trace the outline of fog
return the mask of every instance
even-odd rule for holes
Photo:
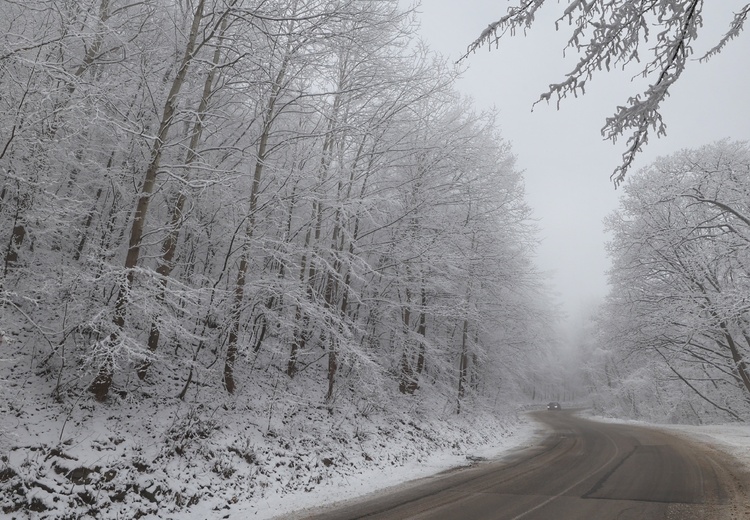
[[[527,198],[537,219],[542,241],[537,254],[538,267],[551,275],[550,281],[568,318],[566,329],[575,329],[607,293],[606,272],[608,268],[602,219],[617,207],[618,193],[609,179],[625,148],[625,138],[615,144],[603,140],[600,129],[617,108],[648,85],[640,78],[630,80],[641,70],[637,67],[600,74],[587,83],[586,96],[563,100],[558,111],[554,102],[532,106],[549,83],[559,83],[578,57],[574,52],[563,58],[568,26],[563,24],[556,33],[553,20],[561,7],[554,1],[538,15],[537,23],[527,35],[505,36],[499,48],[483,49],[461,62],[466,69],[458,86],[481,109],[497,108],[504,137],[511,143],[520,168],[525,171]],[[704,30],[694,50],[695,62],[690,64],[662,108],[668,136],[651,140],[637,159],[631,172],[651,163],[657,157],[725,138],[750,140],[750,79],[748,34],[743,33],[720,54],[704,64],[697,61],[725,31],[742,1],[704,3]],[[455,61],[486,26],[502,15],[509,3],[496,0],[467,0],[457,5],[454,0],[425,0],[419,8],[422,36],[430,48]]]

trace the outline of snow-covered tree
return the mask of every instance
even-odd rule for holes
[[[606,339],[601,346],[622,361],[618,369],[624,380],[651,381],[650,385],[664,389],[665,383],[687,388],[703,405],[738,419],[750,409],[750,308],[747,303],[750,257],[749,227],[750,153],[747,143],[722,141],[696,150],[687,150],[661,160],[632,176],[625,186],[621,208],[607,219],[607,225],[613,236],[609,250],[614,264],[610,276],[612,291],[601,323]],[[656,370],[651,363],[661,367],[659,376],[637,377],[636,373]]]
[[[615,169],[612,178],[616,186],[622,182],[635,157],[647,143],[652,131],[658,136],[666,134],[666,127],[660,112],[660,106],[684,71],[694,53],[694,44],[702,30],[704,5],[703,0],[663,0],[655,1],[633,0],[569,0],[556,6],[560,13],[555,24],[556,29],[566,25],[570,27],[570,35],[565,49],[577,52],[581,58],[560,83],[551,83],[549,89],[541,95],[540,101],[556,97],[558,102],[570,95],[584,94],[586,84],[597,72],[614,68],[641,67],[636,73],[652,82],[645,91],[631,97],[608,118],[601,134],[613,142],[628,132],[627,145],[622,164]],[[535,22],[538,11],[552,1],[542,0],[522,0],[508,8],[506,15],[491,23],[469,47],[466,56],[482,47],[498,46],[502,38],[530,28]],[[704,61],[719,53],[730,41],[739,35],[750,12],[750,4],[734,1],[735,12],[727,31],[700,59]],[[732,8],[729,2],[722,2],[722,8],[729,12]]]
[[[415,44],[412,12],[402,11],[397,0],[274,1],[228,0],[64,3],[65,10],[42,1],[0,4],[0,105],[0,229],[2,330],[9,335],[28,334],[61,400],[90,394],[102,401],[137,395],[168,394],[185,399],[207,387],[236,395],[281,382],[288,389],[315,388],[332,414],[343,399],[391,391],[408,400],[436,395],[465,412],[499,386],[515,393],[546,341],[547,308],[530,257],[536,240],[523,193],[523,181],[494,114],[478,113],[455,92],[456,69]]]

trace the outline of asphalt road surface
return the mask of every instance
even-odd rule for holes
[[[750,519],[750,491],[747,473],[728,456],[709,447],[660,431],[629,425],[601,423],[584,420],[568,412],[545,411],[532,413],[533,418],[543,423],[546,433],[532,447],[519,450],[499,460],[445,473],[329,509],[322,509],[295,518],[310,518],[323,520],[378,519],[483,520],[646,520],[650,519],[691,520]]]

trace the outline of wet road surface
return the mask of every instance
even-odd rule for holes
[[[697,443],[660,431],[632,425],[601,423],[581,419],[568,411],[532,412],[532,417],[543,424],[545,433],[532,447],[516,451],[498,461],[441,474],[329,509],[320,509],[309,515],[294,517],[321,520],[348,520],[360,518],[375,520],[419,519],[430,520],[631,520],[658,519],[681,520],[750,519],[747,498],[750,492],[742,483],[747,477],[727,455]]]

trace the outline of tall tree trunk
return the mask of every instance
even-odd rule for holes
[[[305,294],[308,301],[312,301],[314,292],[314,286],[317,276],[316,258],[321,231],[323,210],[321,197],[317,196],[312,201],[311,222],[315,222],[313,235],[312,226],[308,227],[305,235],[304,250],[301,261],[300,283],[305,283],[305,272],[307,269],[307,282],[305,290]],[[289,359],[287,365],[287,375],[292,378],[296,374],[299,355],[305,348],[309,334],[308,326],[309,318],[304,310],[298,304],[296,308],[295,317],[296,324]],[[320,171],[319,185],[322,186],[325,180],[333,144],[332,130],[339,101],[334,101],[334,114],[329,120],[323,144]]]
[[[88,239],[88,232],[94,216],[97,213],[96,208],[99,203],[99,200],[103,192],[103,188],[99,187],[96,193],[93,206],[89,211],[86,217],[80,239],[74,253],[73,259],[77,261],[80,259],[85,245]],[[106,166],[107,170],[111,170],[115,153],[112,152]]]
[[[296,375],[299,356],[306,346],[308,321],[307,315],[301,305],[298,302],[295,307],[295,325],[290,353],[288,360],[286,373],[291,379]],[[311,236],[312,232],[309,226],[306,231],[304,243],[304,252],[301,259],[299,280],[301,284],[305,285],[305,296],[308,300],[312,301],[312,288],[309,284],[305,284],[305,275],[307,271],[307,252],[310,245]],[[313,207],[313,217],[315,213],[315,207]]]
[[[458,388],[457,410],[456,414],[460,414],[462,401],[465,396],[465,389],[467,382],[468,356],[468,319],[464,319],[462,331],[462,344],[460,358]]]
[[[134,270],[139,259],[141,243],[152,193],[155,185],[164,147],[172,124],[177,102],[177,98],[185,81],[190,64],[194,56],[198,34],[203,15],[205,0],[199,0],[193,18],[181,65],[172,83],[163,111],[158,132],[151,151],[150,161],[144,176],[131,227],[128,249],[125,262],[125,275],[121,282],[115,305],[113,320],[115,328],[108,340],[111,345],[117,342],[124,326],[128,300],[134,277]],[[98,401],[104,401],[108,395],[113,376],[114,360],[107,354],[100,366],[98,374],[89,388]]]
[[[459,372],[457,410],[458,415],[461,409],[461,403],[465,395],[467,380],[467,376],[469,357],[468,333],[469,325],[469,312],[472,295],[473,271],[471,267],[471,263],[469,260],[468,277],[465,298],[466,309],[465,310],[465,316],[463,321]],[[472,235],[469,251],[474,255],[476,246],[475,235]],[[470,210],[468,211],[465,225],[468,226],[470,215]]]
[[[228,393],[233,394],[236,387],[234,379],[234,367],[237,357],[240,322],[248,264],[248,246],[254,234],[255,228],[255,217],[261,181],[267,153],[268,142],[275,117],[275,107],[285,79],[290,57],[288,49],[274,82],[264,116],[264,124],[258,147],[251,190],[245,241],[242,251],[234,292],[234,300],[231,317],[232,323],[228,339],[228,343],[223,376],[224,385]]]
[[[329,339],[328,366],[327,372],[328,386],[326,401],[329,413],[333,413],[333,399],[335,384],[335,378],[338,368],[338,361],[336,347],[336,340],[332,335]]]
[[[421,337],[418,353],[416,367],[416,371],[420,376],[423,372],[425,367],[425,359],[426,353],[425,349],[426,325],[426,290],[424,284],[424,277],[422,278],[421,297],[421,302],[417,332]]]
[[[338,341],[336,336],[332,330],[338,325],[333,322],[334,316],[338,307],[335,303],[336,294],[338,285],[337,281],[341,274],[341,259],[340,255],[343,247],[343,240],[339,244],[340,224],[340,210],[337,209],[334,221],[334,227],[332,237],[332,251],[334,256],[332,264],[332,271],[327,273],[325,290],[324,291],[324,299],[325,305],[330,315],[329,320],[331,321],[328,325],[329,330],[328,351],[328,369],[327,373],[328,385],[328,390],[326,398],[329,408],[329,412],[332,412],[333,396],[335,380],[338,369],[338,359],[336,346]],[[340,335],[343,331],[343,324],[340,320],[338,326]],[[343,316],[339,315],[338,319],[343,321]],[[341,187],[339,183],[339,195],[341,191]]]
[[[181,187],[174,203],[168,229],[168,233],[162,244],[161,255],[156,271],[159,278],[160,289],[157,295],[157,304],[161,305],[164,301],[168,280],[174,267],[174,257],[176,250],[183,218],[184,205],[187,199],[186,189]],[[183,181],[187,177],[189,168],[197,157],[197,149],[200,143],[204,126],[204,120],[206,113],[221,55],[221,46],[217,45],[214,52],[210,71],[206,77],[194,124],[191,133],[191,138],[184,165],[186,171]],[[160,336],[160,332],[157,320],[152,320],[147,346],[151,354],[157,350]],[[138,377],[143,381],[150,365],[150,360],[145,360],[137,369]],[[219,35],[219,42],[223,38],[227,25],[227,18],[223,19]]]
[[[19,256],[18,251],[22,244],[26,234],[25,221],[23,215],[30,203],[26,194],[21,195],[21,189],[20,182],[17,182],[17,193],[15,198],[16,204],[16,209],[13,218],[13,228],[7,247],[5,255],[3,277],[7,276],[10,269],[17,265]]]
[[[734,365],[734,369],[739,376],[743,384],[748,397],[750,395],[750,375],[748,372],[748,362],[742,355],[734,339],[729,332],[726,322],[721,322],[720,325],[728,344]],[[745,333],[745,335],[746,342],[749,339]]]
[[[402,322],[403,348],[400,362],[399,391],[403,394],[413,394],[415,389],[414,372],[412,365],[410,346],[412,342],[410,335],[411,330],[411,293],[408,287],[405,290],[405,301],[402,308],[401,314]]]

